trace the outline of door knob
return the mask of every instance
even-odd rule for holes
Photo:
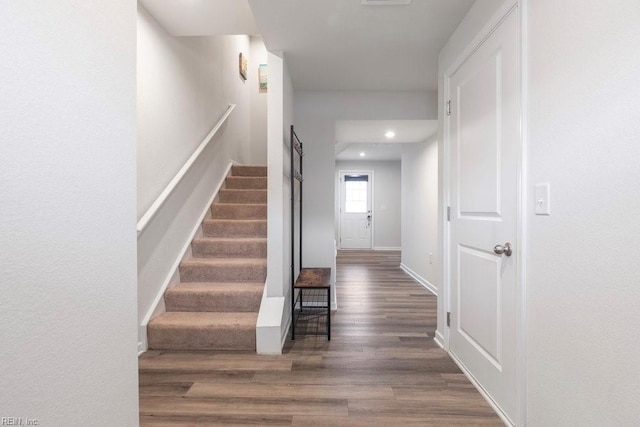
[[[499,255],[505,254],[508,257],[512,255],[512,247],[511,245],[508,241],[504,246],[502,245],[496,245],[494,248],[494,252]]]

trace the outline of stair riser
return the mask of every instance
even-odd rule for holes
[[[267,190],[267,177],[228,177],[225,182],[226,189],[258,189]]]
[[[259,312],[262,295],[262,291],[248,291],[244,292],[227,293],[223,292],[209,293],[190,293],[168,292],[165,296],[166,311],[199,312]]]
[[[232,176],[240,176],[261,177],[267,177],[267,167],[257,166],[233,166],[231,171]]]
[[[183,265],[180,266],[180,277],[182,282],[264,282],[266,275],[266,266],[253,266],[255,265],[239,266],[235,265],[229,266],[191,265]]]
[[[238,205],[220,204],[216,203],[212,207],[211,211],[213,219],[267,219],[267,209],[266,205]]]
[[[267,190],[230,190],[221,190],[219,193],[219,202],[224,203],[263,204],[267,203]]]
[[[231,221],[211,221],[203,223],[203,233],[205,237],[226,237],[230,238],[237,237],[267,237],[267,225],[266,221],[247,222],[247,223]]]
[[[192,241],[192,248],[193,256],[197,258],[216,257],[251,258],[265,258],[267,253],[267,242],[213,242],[198,240]]]
[[[204,329],[183,327],[179,328],[158,327],[150,324],[148,330],[149,349],[177,350],[240,350],[255,351],[255,328],[250,330],[231,328],[210,328]]]

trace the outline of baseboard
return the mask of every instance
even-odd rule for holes
[[[482,396],[489,404],[506,426],[511,427],[515,427],[515,424],[513,424],[499,406],[489,395],[470,372],[467,369],[464,365],[452,352],[447,352],[451,358],[474,386]]]
[[[438,291],[436,287],[427,280],[422,277],[403,263],[401,263],[400,266],[401,269],[415,280],[429,291],[436,296],[438,295]]]
[[[374,252],[375,251],[401,251],[402,248],[400,247],[384,247],[377,246],[373,247]]]
[[[150,308],[147,312],[139,328],[146,328],[151,319],[165,311],[163,302],[164,295],[168,287],[176,281],[176,277],[179,277],[178,273],[180,264],[185,257],[190,253],[191,244],[196,235],[199,231],[202,223],[217,195],[231,171],[232,166],[236,164],[235,162],[230,162],[227,167],[222,179],[215,188],[208,202],[202,212],[199,218],[179,254],[180,254],[172,265],[170,270],[163,283]],[[145,335],[139,343],[138,350],[140,354],[148,349],[148,344]]]
[[[438,346],[444,350],[445,350],[445,344],[444,346],[445,341],[444,336],[439,332],[441,331],[436,331],[435,334],[434,340]]]
[[[282,331],[281,336],[281,348],[284,348],[289,332],[291,325],[291,320],[292,322],[291,315],[287,320],[285,327]]]

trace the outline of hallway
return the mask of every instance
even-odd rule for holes
[[[211,352],[147,352],[139,359],[140,379],[140,413],[142,426],[243,425],[367,426],[401,426],[503,425],[494,412],[449,358],[433,341],[436,321],[436,298],[403,273],[399,268],[400,252],[342,251],[338,254],[337,289],[338,310],[332,318],[332,341],[327,343],[326,337],[307,336],[286,343],[283,356],[261,356],[249,353]]]

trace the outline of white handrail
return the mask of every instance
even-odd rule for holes
[[[236,106],[236,104],[229,104],[228,108],[220,119],[177,173],[137,223],[137,230],[138,234],[142,233],[160,208],[202,152],[206,147],[212,138],[221,127]]]

